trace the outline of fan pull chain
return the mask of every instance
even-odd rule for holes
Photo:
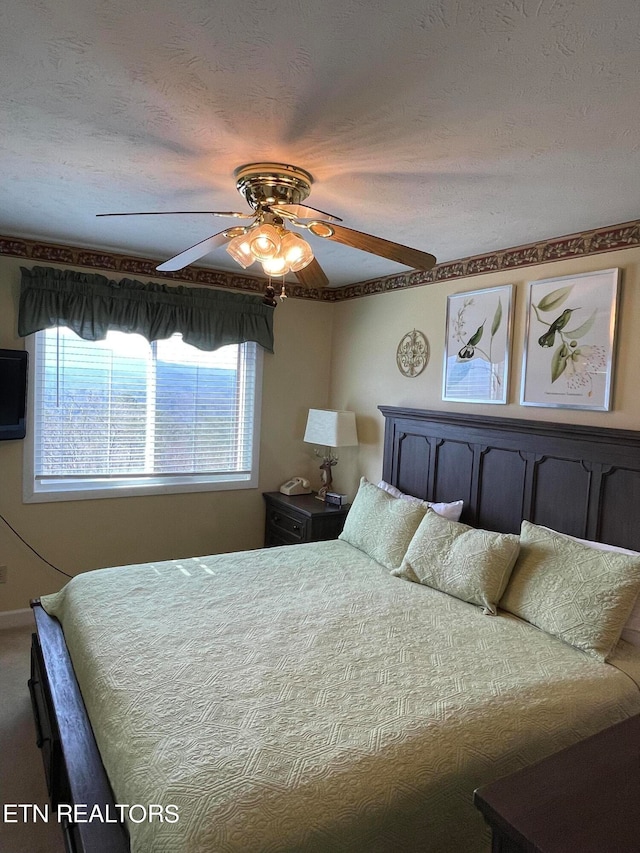
[[[273,287],[271,275],[269,276],[267,285],[265,289],[265,294],[263,300],[263,304],[273,307],[276,307],[275,288]]]

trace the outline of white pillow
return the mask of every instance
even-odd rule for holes
[[[640,648],[640,596],[639,596],[629,617],[622,631],[621,638],[635,646]],[[565,534],[557,531],[552,531],[559,535],[600,551],[607,551],[640,557],[640,552],[635,551],[595,541],[582,539]]]
[[[398,498],[427,507],[431,508],[439,515],[452,521],[458,522],[464,505],[462,500],[447,503],[443,502],[436,503],[428,501],[424,501],[416,497],[405,494],[387,482],[382,480],[376,485],[394,497]]]

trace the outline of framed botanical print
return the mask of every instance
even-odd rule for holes
[[[529,286],[526,339],[524,348],[521,393],[521,405],[598,410],[608,411],[611,407],[616,318],[619,284],[619,268],[530,282]]]
[[[507,285],[487,289],[448,295],[447,310],[442,399],[448,401],[477,402],[503,404],[507,402],[508,390],[509,357],[511,336],[513,285]]]

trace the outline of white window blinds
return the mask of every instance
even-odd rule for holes
[[[33,413],[33,477],[35,493],[178,484],[196,486],[219,483],[252,483],[256,459],[256,407],[259,349],[255,343],[233,344],[208,353],[184,343],[180,335],[150,343],[143,336],[110,331],[104,341],[85,341],[63,326],[35,334]]]

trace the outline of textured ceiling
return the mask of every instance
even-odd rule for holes
[[[640,2],[636,0],[400,0],[322,0],[145,0],[7,0],[0,13],[0,234],[110,249],[164,260],[234,222],[201,216],[96,219],[95,213],[137,210],[247,210],[235,188],[233,169],[246,161],[271,160],[302,166],[316,178],[307,204],[340,215],[347,226],[434,253],[441,262],[640,217]],[[334,286],[403,271],[398,264],[316,239],[310,242]],[[218,249],[199,264],[239,271],[223,249]]]

